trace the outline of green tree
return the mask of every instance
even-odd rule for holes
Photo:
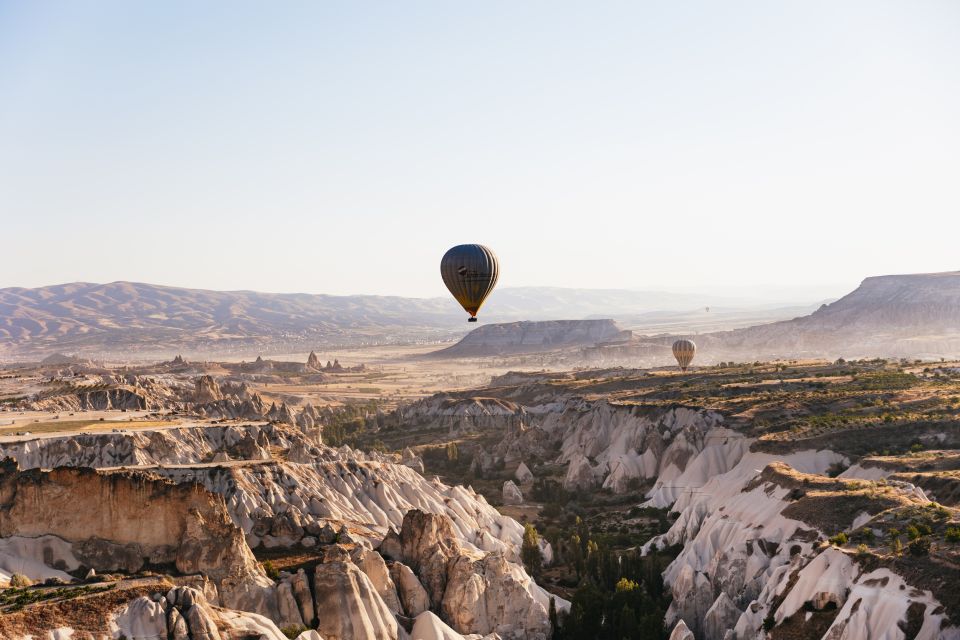
[[[535,576],[538,575],[542,566],[542,553],[540,549],[540,538],[536,529],[533,525],[528,523],[524,526],[524,531],[521,550],[521,558],[525,567],[530,574]]]
[[[262,564],[264,570],[267,576],[273,580],[279,580],[279,572],[271,560],[265,560]]]
[[[620,612],[617,634],[618,640],[631,640],[637,637],[640,631],[639,625],[636,614],[633,608],[625,604]]]

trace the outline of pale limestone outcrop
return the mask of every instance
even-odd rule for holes
[[[531,590],[532,581],[519,566],[507,562],[502,555],[492,553],[479,560],[474,560],[466,556],[461,556],[453,562],[448,578],[448,584],[441,606],[442,615],[454,628],[463,633],[488,633],[495,630],[508,638],[549,638],[550,625],[546,616],[547,608],[537,599],[543,595]]]
[[[439,607],[447,585],[447,564],[464,553],[449,518],[435,514],[431,514],[418,510],[411,510],[405,515],[399,535],[400,549],[399,560],[410,566],[417,575],[429,595],[433,607]]]
[[[741,613],[726,593],[721,592],[706,614],[703,622],[704,634],[704,640],[724,640],[725,634],[736,625]]]
[[[135,638],[147,640],[167,640],[168,634],[167,615],[160,602],[156,602],[142,595],[126,604],[114,619],[120,634],[128,638]]]
[[[402,631],[394,615],[386,605],[367,576],[350,561],[334,561],[316,565],[314,576],[314,598],[318,619],[318,631],[327,640],[357,640],[369,638],[396,640],[402,636]]]
[[[410,566],[419,577],[430,597],[432,609],[440,612],[442,619],[461,634],[487,634],[495,631],[508,639],[547,639],[551,630],[547,613],[550,595],[535,584],[520,565],[509,562],[501,553],[479,554],[465,550],[458,542],[448,517],[411,510],[405,517],[396,545],[390,544],[400,556],[399,560]],[[557,608],[564,609],[569,604],[559,599]]]
[[[695,640],[695,637],[683,620],[680,620],[673,629],[669,637],[669,640]]]
[[[186,621],[180,613],[178,609],[170,606],[168,613],[167,622],[168,632],[172,640],[189,640],[189,630]]]
[[[522,485],[526,483],[533,482],[534,476],[528,466],[522,461],[517,468],[514,474],[515,479]]]
[[[565,489],[573,491],[580,490],[588,490],[596,488],[599,484],[604,472],[603,468],[596,468],[592,465],[587,457],[582,454],[577,454],[570,460],[567,471],[563,481],[563,485]]]
[[[523,496],[519,487],[512,481],[509,480],[504,482],[502,490],[502,497],[504,505],[515,505],[523,503]]]
[[[401,613],[401,606],[396,587],[386,564],[379,553],[359,546],[352,554],[353,561],[367,576],[391,612],[396,613]]]
[[[464,636],[458,633],[433,613],[429,611],[425,611],[416,617],[411,633],[411,640],[464,640]]]
[[[183,616],[189,629],[191,640],[221,640],[221,635],[215,621],[213,612],[205,602],[197,601],[184,612]]]
[[[301,615],[299,606],[293,592],[290,582],[283,581],[278,584],[276,590],[276,594],[278,613],[276,621],[278,625],[283,627],[304,625],[304,621]]]
[[[173,563],[181,574],[203,574],[216,585],[225,606],[276,615],[271,582],[264,574],[245,541],[242,531],[233,524],[222,497],[192,485],[179,485],[142,472],[98,472],[90,469],[60,468],[48,472],[37,470],[19,471],[13,461],[7,460],[0,465],[0,537],[19,536],[27,537],[56,536],[71,544],[74,553],[88,566],[98,571],[121,569],[130,572],[138,570],[146,563]]]
[[[222,400],[224,396],[218,383],[211,375],[203,375],[195,379],[194,402],[205,404]]]
[[[308,579],[305,570],[301,569],[287,578],[298,607],[301,619],[306,626],[313,626],[315,619],[315,612],[313,598]]]
[[[31,441],[0,443],[0,454],[15,456],[24,467],[82,466],[105,467],[164,464],[149,471],[180,483],[198,483],[223,496],[233,521],[242,529],[251,548],[262,546],[281,547],[304,543],[325,543],[328,524],[348,523],[353,534],[371,541],[381,540],[390,526],[399,529],[405,514],[411,507],[450,515],[456,532],[463,545],[482,551],[503,550],[511,560],[518,560],[523,527],[511,518],[504,516],[469,487],[449,486],[427,479],[408,467],[347,448],[337,450],[320,445],[298,430],[273,424],[261,425],[186,427],[118,433],[50,437]],[[184,466],[211,460],[220,453],[232,460],[264,460],[262,465]],[[271,449],[292,452],[290,461],[269,462]],[[551,551],[545,542],[543,552],[549,559]]]
[[[409,567],[400,562],[393,562],[390,567],[390,571],[393,581],[396,585],[403,612],[408,617],[415,617],[430,608],[430,600],[429,595],[417,577]]]

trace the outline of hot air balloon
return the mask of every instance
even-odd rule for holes
[[[479,244],[457,245],[447,251],[441,261],[441,275],[445,285],[454,297],[470,315],[468,322],[477,322],[476,315],[484,301],[496,285],[499,274],[498,259],[491,249]]]
[[[689,365],[693,359],[696,351],[696,346],[693,341],[685,339],[681,339],[674,342],[672,346],[673,353],[682,371],[686,371]]]

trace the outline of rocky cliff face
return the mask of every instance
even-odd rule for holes
[[[500,551],[482,554],[463,547],[449,517],[411,509],[405,516],[399,534],[391,532],[379,548],[385,556],[409,566],[420,579],[428,596],[431,609],[460,633],[488,634],[495,632],[505,639],[545,640],[549,637],[550,627],[547,613],[551,596],[535,584],[521,566],[508,561]],[[558,610],[567,609],[568,603],[557,598]]]
[[[22,471],[9,459],[0,480],[0,578],[25,571],[31,579],[72,579],[68,571],[98,570],[134,573],[145,567],[166,568],[178,575],[198,575],[212,607],[210,612],[148,599],[135,600],[119,614],[124,628],[178,633],[187,627],[192,637],[229,637],[238,629],[256,629],[270,639],[277,625],[313,625],[324,638],[402,638],[414,627],[448,640],[502,626],[510,637],[541,637],[548,597],[517,564],[523,529],[517,522],[500,514],[472,490],[427,480],[408,466],[345,448],[336,450],[309,441],[300,431],[279,425],[216,426],[46,438],[5,444],[3,452],[32,467]],[[389,566],[375,549],[391,531],[404,531],[405,539],[426,538],[404,515],[436,513],[452,542],[451,566],[417,564],[417,572],[394,556]],[[250,547],[322,554],[324,561],[313,571],[282,574],[278,583],[266,578]],[[449,581],[464,585],[474,573],[483,577],[479,601],[473,587],[463,587],[432,602],[423,585]],[[206,460],[223,455],[231,460],[211,466]],[[511,617],[493,611],[507,607]],[[463,565],[452,574],[454,559]],[[100,466],[100,471],[74,465]]]
[[[84,566],[99,571],[137,572],[145,565],[173,565],[182,574],[203,574],[217,586],[224,602],[246,605],[262,596],[257,593],[271,585],[246,544],[242,532],[232,521],[222,498],[194,485],[178,484],[141,472],[100,472],[88,469],[61,467],[48,472],[37,470],[20,471],[14,461],[7,459],[0,470],[0,538],[30,538],[53,536],[69,543],[69,553],[58,559],[63,566]]]
[[[337,450],[310,442],[300,431],[276,425],[185,427],[159,430],[46,438],[0,445],[0,455],[10,456],[25,468],[80,466],[103,468],[149,466],[152,473],[180,483],[196,483],[223,497],[234,522],[243,530],[251,547],[286,547],[299,544],[313,544],[345,525],[361,538],[376,542],[392,527],[398,530],[408,509],[418,508],[451,516],[464,545],[480,551],[499,551],[516,560],[524,531],[519,523],[502,515],[471,489],[430,481],[408,466],[394,463],[377,454],[368,455],[345,448]],[[197,466],[221,455],[237,462],[212,466]],[[273,460],[270,449],[283,451],[285,460]]]

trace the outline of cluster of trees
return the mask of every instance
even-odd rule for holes
[[[671,597],[663,584],[662,572],[673,556],[659,551],[643,556],[637,549],[617,550],[593,538],[585,522],[577,517],[573,531],[553,542],[555,563],[576,577],[577,585],[568,614],[558,615],[553,602],[550,612],[554,640],[570,640],[588,638],[599,640],[666,640],[670,635],[662,623]],[[533,576],[539,577],[543,570],[539,547],[540,537],[535,527],[527,523],[524,533],[521,555],[524,565]]]
[[[367,426],[369,422],[376,419],[380,414],[380,407],[376,399],[361,403],[353,403],[337,408],[330,408],[326,407],[318,409],[319,420],[323,427],[322,431],[324,443],[337,448],[345,444],[352,447],[370,448],[362,446],[367,435]]]
[[[463,476],[469,469],[472,462],[472,455],[469,451],[461,452],[456,442],[450,442],[445,445],[424,448],[420,451],[425,467],[433,471],[439,471],[457,478]]]
[[[657,553],[644,556],[637,551],[615,551],[575,535],[574,543],[579,543],[579,553],[575,553],[575,562],[582,567],[580,585],[573,595],[570,613],[557,620],[554,635],[554,640],[570,640],[582,638],[595,638],[599,640],[666,640],[670,635],[663,622],[671,597],[663,585],[662,572],[671,559],[668,555]]]

